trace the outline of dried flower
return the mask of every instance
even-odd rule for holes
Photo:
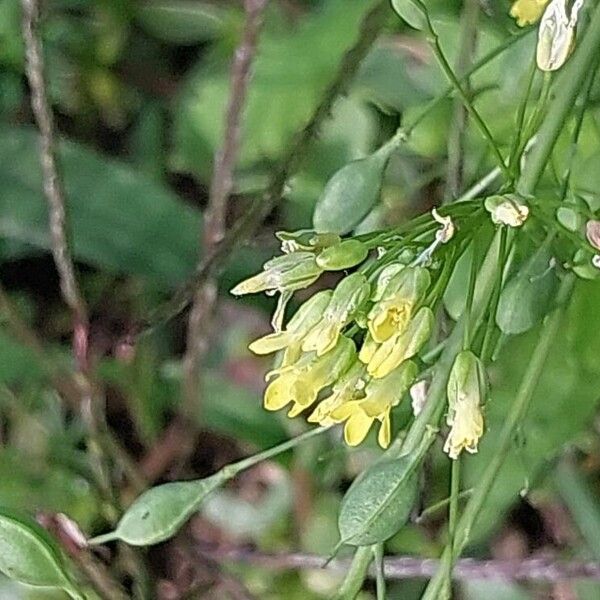
[[[513,227],[518,227],[522,226],[529,216],[529,207],[517,196],[513,194],[508,194],[501,196],[491,196],[485,200],[485,208],[490,213],[493,223]]]
[[[538,41],[536,54],[537,66],[543,71],[556,71],[565,63],[572,50],[579,11],[583,4],[583,0],[574,0],[569,17],[567,13],[567,0],[552,0],[544,12],[538,33]]]
[[[485,377],[481,361],[470,351],[463,351],[456,358],[452,368],[447,387],[449,407],[447,423],[451,428],[444,446],[444,451],[453,459],[457,459],[463,449],[472,454],[477,452],[478,442],[483,433],[483,417],[481,411],[481,405],[486,393]]]

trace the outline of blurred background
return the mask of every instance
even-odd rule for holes
[[[91,312],[91,352],[104,393],[109,427],[147,483],[206,476],[229,462],[301,433],[303,425],[263,411],[260,398],[269,361],[249,354],[248,342],[268,330],[273,304],[268,298],[234,299],[226,291],[277,252],[275,230],[310,228],[313,207],[329,176],[346,163],[373,150],[447,85],[422,34],[390,13],[389,22],[364,61],[347,94],[341,98],[280,203],[248,245],[235,251],[219,283],[221,291],[205,369],[193,451],[187,460],[162,460],[179,442],[164,435],[181,402],[182,357],[187,320],[185,314],[129,344],[126,336],[136,321],[170,296],[193,270],[200,248],[199,234],[215,153],[221,140],[231,57],[240,37],[245,15],[240,2],[187,0],[49,0],[44,3],[43,35],[50,95],[61,140],[60,155],[68,196],[74,254]],[[7,325],[6,304],[0,318],[0,503],[50,519],[64,512],[89,535],[106,529],[107,510],[90,477],[83,423],[48,375],[44,360],[69,368],[72,323],[59,294],[58,278],[51,257],[36,138],[25,75],[19,0],[0,0],[0,279],[13,309],[22,317],[24,330],[43,342],[45,360]],[[248,471],[214,495],[180,538],[150,549],[148,557],[160,599],[181,598],[192,587],[202,598],[327,599],[339,584],[339,576],[320,569],[284,569],[227,559],[227,552],[330,554],[337,541],[337,510],[342,495],[354,477],[380,453],[374,440],[348,450],[334,433]],[[532,408],[474,534],[469,555],[481,558],[532,558],[600,560],[600,423],[596,415],[600,392],[600,285],[595,281],[579,287]],[[232,223],[249,208],[298,129],[307,121],[371,4],[362,0],[272,0],[267,11],[242,131],[242,147],[227,223]],[[424,121],[389,166],[381,202],[358,228],[362,232],[385,228],[438,204],[443,199],[452,104],[449,99]],[[535,41],[534,33],[527,34],[472,79],[479,109],[498,140],[508,148]],[[475,481],[494,449],[495,437],[536,337],[536,330],[506,342],[491,373],[495,393],[487,411],[488,429],[478,455],[465,461],[466,484]],[[600,585],[589,582],[489,582],[470,579],[459,584],[463,599],[600,599]],[[585,121],[572,181],[583,195],[600,189],[600,114],[594,107]],[[386,544],[388,554],[436,557],[442,549],[437,534],[444,526],[444,511],[410,524]],[[521,33],[509,15],[510,1],[482,1],[476,57]],[[428,1],[446,53],[456,60],[462,2],[453,0]],[[447,496],[448,462],[440,450],[428,460],[419,511]],[[467,131],[464,182],[472,184],[495,166],[476,130]],[[0,599],[63,597],[0,580]],[[418,599],[424,580],[410,579],[389,583],[389,598]],[[116,464],[125,503],[135,496]],[[396,429],[409,419],[408,402],[395,415]],[[567,131],[558,151],[567,154]],[[591,95],[596,108],[600,99],[600,88]]]

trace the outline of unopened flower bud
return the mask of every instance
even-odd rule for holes
[[[317,256],[316,261],[318,266],[327,271],[334,271],[348,269],[362,263],[366,258],[368,254],[368,249],[362,242],[352,239],[347,239],[338,244],[327,247]]]
[[[341,239],[337,234],[331,233],[317,233],[313,230],[300,230],[295,232],[279,231],[274,234],[280,240],[282,252],[289,253],[303,251],[317,253],[330,246],[340,243]]]
[[[231,294],[238,295],[261,292],[272,293],[286,291],[293,291],[307,287],[316,281],[323,271],[316,263],[314,254],[309,252],[295,252],[290,254],[284,254],[268,261],[264,266],[264,271],[240,283],[231,290]]]

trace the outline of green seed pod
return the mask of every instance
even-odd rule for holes
[[[418,488],[418,466],[421,462],[410,456],[406,456],[396,460],[379,463],[370,468],[352,484],[343,499],[338,520],[338,525],[342,543],[357,546],[366,546],[385,541],[398,532],[408,520],[416,499]]]
[[[168,483],[151,488],[138,497],[121,518],[115,531],[97,537],[89,540],[89,544],[99,544],[118,539],[135,546],[146,546],[156,544],[172,537],[191,516],[198,510],[205,498],[227,480],[227,475],[222,470],[214,475],[201,480]]]
[[[316,261],[318,266],[327,271],[334,271],[348,269],[362,263],[366,258],[368,254],[368,249],[361,241],[350,239],[325,249],[317,256]]]
[[[13,580],[33,586],[38,586],[62,589],[73,599],[83,600],[84,596],[76,589],[67,572],[61,555],[55,543],[45,530],[32,520],[3,509],[0,512],[0,571]]]
[[[385,147],[363,159],[354,161],[346,165],[336,172],[329,181],[317,203],[313,217],[313,225],[318,232],[333,232],[342,235],[348,233],[363,220],[379,199],[383,176],[393,148]]]

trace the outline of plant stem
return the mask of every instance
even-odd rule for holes
[[[241,460],[230,464],[222,468],[220,472],[225,473],[228,478],[232,478],[242,471],[247,469],[261,462],[291,449],[307,440],[317,436],[329,430],[332,426],[311,429],[285,442]]]
[[[525,169],[522,174],[517,186],[518,191],[526,196],[532,194],[540,177],[544,170],[557,140],[562,130],[567,117],[572,110],[576,99],[593,65],[597,60],[600,44],[600,6],[596,6],[593,11],[590,23],[584,35],[578,42],[574,54],[556,78],[555,88],[558,92],[551,102],[543,123],[537,135],[537,140],[528,157]]]
[[[377,600],[386,600],[386,584],[384,568],[384,543],[378,543],[373,548],[374,561],[376,573],[376,596]]]
[[[460,98],[455,98],[453,102],[453,117],[448,135],[447,150],[447,161],[445,199],[447,202],[457,198],[463,186],[464,166],[465,135],[468,122],[468,114]],[[479,14],[479,0],[465,0],[461,16],[460,46],[455,71],[460,83],[465,86],[465,91],[471,96],[472,91],[469,78],[461,79],[472,62],[473,54],[477,44],[477,26]]]
[[[373,556],[372,548],[368,546],[357,547],[352,562],[344,580],[340,588],[335,596],[335,600],[354,600],[360,591],[367,574],[369,566],[372,562]]]
[[[557,296],[557,308],[548,317],[512,405],[503,426],[499,437],[498,446],[473,492],[458,523],[454,548],[446,548],[442,557],[442,562],[454,562],[466,545],[472,529],[509,450],[515,431],[524,418],[543,370],[548,354],[556,336],[563,315],[564,305],[571,295],[575,278],[570,273],[563,280]],[[445,583],[445,573],[441,568],[430,581],[422,600],[439,600]]]
[[[440,43],[439,37],[433,26],[428,10],[421,0],[409,0],[424,16],[433,51],[442,69],[462,100],[465,106],[490,148],[497,162],[498,166],[504,174],[506,179],[510,181],[510,172],[500,151],[489,129],[483,120],[463,86],[450,65],[444,53]]]

